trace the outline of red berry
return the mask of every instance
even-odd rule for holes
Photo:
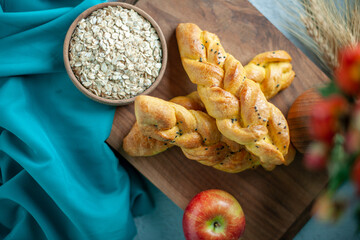
[[[304,162],[306,167],[311,170],[320,170],[325,168],[327,163],[327,156],[328,150],[327,145],[321,142],[315,141],[310,144],[305,154],[304,158]]]
[[[330,144],[332,143],[332,139],[335,134],[339,129],[339,117],[347,111],[348,105],[347,101],[343,97],[336,95],[334,95],[329,98],[323,100],[314,105],[311,113],[310,122],[310,130],[313,137],[317,140]]]
[[[346,93],[350,95],[358,95],[360,92],[360,44],[356,45],[358,46],[353,47],[349,47],[342,50],[339,54],[339,67],[335,71],[336,80],[339,87]]]

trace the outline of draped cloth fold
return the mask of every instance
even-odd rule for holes
[[[136,232],[132,214],[142,214],[152,208],[152,203],[142,187],[142,183],[135,173],[131,172],[131,179],[105,142],[111,129],[115,108],[97,103],[87,98],[74,87],[65,71],[62,55],[62,45],[68,28],[74,19],[88,7],[103,2],[99,0],[80,1],[76,0],[0,0],[0,239],[132,239]]]

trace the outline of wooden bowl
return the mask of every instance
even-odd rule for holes
[[[290,132],[291,140],[292,143],[297,150],[302,153],[306,153],[305,152],[308,146],[313,139],[309,130],[310,128],[310,117],[313,106],[317,103],[322,100],[321,95],[313,88],[306,91],[297,98],[292,105],[289,110],[287,118]]]
[[[76,27],[79,21],[85,18],[98,9],[110,6],[120,6],[127,9],[132,9],[149,21],[156,31],[159,37],[161,43],[162,51],[162,66],[158,76],[155,80],[150,87],[143,92],[137,95],[148,94],[154,90],[160,82],[164,74],[166,68],[167,62],[167,47],[165,38],[160,28],[153,18],[145,12],[137,7],[132,5],[120,2],[107,2],[100,4],[96,5],[86,10],[77,17],[71,25],[68,30],[64,42],[63,51],[64,63],[66,70],[70,78],[76,87],[84,94],[91,99],[104,104],[116,106],[125,105],[132,103],[135,99],[135,97],[119,100],[107,99],[96,95],[84,87],[76,77],[73,72],[70,65],[69,56],[69,46],[72,34]]]

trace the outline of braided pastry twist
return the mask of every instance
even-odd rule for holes
[[[197,161],[205,165],[213,167],[223,171],[232,172],[239,172],[252,167],[259,165],[259,159],[251,154],[242,146],[222,136],[218,130],[214,119],[204,112],[193,110],[189,110],[180,105],[149,96],[138,96],[135,101],[135,111],[137,122],[128,135],[124,139],[123,148],[128,153],[143,156],[144,151],[138,149],[143,147],[152,149],[148,153],[152,153],[156,154],[174,145],[179,146],[187,158]],[[188,97],[177,97],[172,101],[179,101],[189,106],[189,101],[184,99]],[[196,106],[196,101],[193,101],[190,106]],[[139,145],[139,140],[146,142]],[[195,91],[192,96],[197,95]],[[142,135],[142,139],[138,138]]]
[[[291,84],[291,78],[295,73],[292,71],[284,71],[283,68],[291,69],[291,65],[289,66],[291,58],[285,51],[269,51],[257,55],[244,67],[246,71],[246,76],[259,83],[262,83],[261,87],[263,92],[267,92],[271,96]],[[162,142],[150,137],[144,136],[141,132],[136,122],[124,140],[123,146],[126,152],[132,156],[152,156],[162,152],[175,145],[169,143],[165,144]],[[197,92],[195,91],[186,96],[179,96],[172,99],[170,101],[178,104],[189,110],[197,110],[205,112],[205,108]],[[278,79],[282,79],[280,86],[275,85],[275,81],[274,78]],[[269,86],[273,86],[273,88],[269,90]],[[271,77],[266,77],[267,73]],[[233,145],[235,143],[231,141]],[[265,83],[270,82],[272,83]]]
[[[175,145],[163,142],[155,139],[150,136],[146,136],[141,132],[136,121],[128,134],[123,140],[123,148],[129,155],[134,156],[152,156],[160,153]],[[189,110],[194,110],[205,111],[205,108],[201,101],[197,92],[196,91],[191,93],[186,96],[179,96],[172,99],[169,101],[178,104],[184,107]]]
[[[292,69],[291,60],[291,56],[287,52],[282,50],[276,51],[270,51],[259,54],[252,59],[246,66],[244,66],[246,72],[246,76],[250,79],[258,83],[262,91],[267,99],[269,99],[275,95],[280,91],[288,87],[292,82],[295,76],[295,73]]]
[[[184,24],[179,24],[176,30],[176,34],[181,58],[183,66],[191,81],[198,85],[198,92],[201,99],[204,104],[209,115],[215,118],[218,129],[227,138],[240,144],[245,146],[248,151],[260,158],[261,164],[265,169],[271,170],[277,165],[286,163],[284,156],[287,154],[290,144],[289,132],[286,120],[282,113],[275,106],[268,102],[258,83],[247,78],[245,69],[233,56],[226,53],[216,35],[202,30],[195,24],[188,23]]]

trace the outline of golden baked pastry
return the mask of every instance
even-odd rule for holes
[[[295,76],[295,73],[292,69],[291,60],[291,56],[287,52],[282,50],[276,51],[270,51],[259,54],[252,59],[246,66],[244,66],[246,73],[246,77],[260,84],[260,87],[266,98],[269,99],[274,96],[280,91],[290,86]]]
[[[203,112],[195,110],[189,110],[178,104],[162,100],[154,97],[146,96],[137,96],[135,102],[135,111],[137,122],[128,135],[124,139],[123,149],[132,156],[144,156],[153,155],[165,150],[169,147],[175,145],[180,147],[187,158],[197,161],[205,165],[214,167],[220,170],[230,172],[239,172],[259,165],[259,159],[251,154],[242,146],[224,137],[217,129],[215,120],[207,114]],[[189,107],[189,100],[193,105],[197,107],[196,100],[191,101],[191,97],[196,97],[196,92],[188,96],[172,99],[175,101],[182,99],[180,102]]]
[[[148,136],[143,135],[138,126],[137,121],[135,123],[130,131],[123,141],[123,148],[129,155],[134,156],[152,156],[160,153],[175,145],[169,143],[160,141],[155,139]],[[199,94],[195,91],[185,96],[179,96],[172,99],[170,101],[178,104],[190,110],[194,110],[205,111],[205,108],[200,99]]]
[[[168,141],[160,141],[148,136],[144,136],[136,122],[128,135],[124,138],[123,145],[124,150],[131,156],[150,156],[155,155],[166,150],[174,145]],[[229,150],[227,155],[218,163],[212,166],[223,171],[234,173],[242,171],[249,168],[253,168],[259,164],[259,159],[253,156],[245,160],[249,156],[244,147],[235,142],[228,139],[222,135],[220,141],[224,143]],[[202,164],[209,165],[213,164],[213,156],[217,154],[216,148],[219,148],[217,144],[211,144],[205,151],[204,147],[196,148],[182,148],[183,151],[188,158],[194,160],[201,160]],[[186,96],[182,96],[171,99],[172,102],[178,103],[189,110],[194,109],[204,110],[203,105],[196,91]],[[289,163],[294,157],[295,151],[291,148],[293,151],[287,155]],[[221,143],[220,146],[226,146]],[[214,122],[214,119],[209,120]]]
[[[128,155],[133,156],[152,156],[160,153],[164,151],[173,146],[172,144],[169,144],[144,135],[142,133],[138,126],[137,122],[136,121],[132,128],[128,134],[123,140],[123,148]]]
[[[189,23],[179,24],[176,30],[176,34],[181,58],[183,66],[191,81],[198,85],[198,93],[209,115],[216,119],[216,124],[220,132],[229,139],[245,146],[248,151],[260,158],[261,165],[267,170],[271,170],[277,165],[289,163],[284,156],[287,155],[290,144],[290,139],[288,127],[286,120],[280,110],[268,102],[258,83],[246,77],[246,71],[240,62],[231,55],[226,53],[216,35],[200,29],[197,25]]]
[[[196,110],[206,112],[204,104],[202,103],[197,91],[195,91],[185,96],[180,96],[172,98],[170,101],[171,102],[178,104],[184,107],[189,110]]]
[[[284,51],[269,51],[257,55],[245,66],[246,76],[255,82],[262,83],[261,86],[263,93],[267,92],[269,96],[276,95],[277,92],[287,87],[291,84],[294,73],[293,71],[286,71],[281,69],[291,69],[291,63],[290,65],[291,57]],[[143,135],[139,129],[136,122],[128,135],[124,140],[123,146],[127,153],[132,156],[152,156],[162,152],[173,146],[172,144],[162,142],[152,138]],[[206,111],[203,103],[202,103],[197,91],[195,91],[186,96],[179,96],[172,99],[170,101],[178,104],[189,110],[197,110],[205,112]],[[273,79],[280,79],[281,84],[278,88],[275,84],[276,80]],[[269,86],[273,86],[274,87],[269,89]],[[267,74],[272,77],[266,77]]]

